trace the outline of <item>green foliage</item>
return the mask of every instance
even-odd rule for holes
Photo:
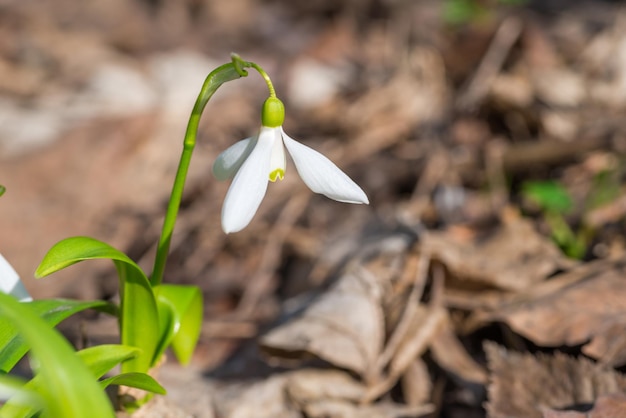
[[[47,300],[40,300],[23,303],[28,306],[40,317],[53,327],[68,317],[83,310],[91,308],[112,312],[112,305],[103,301],[79,301],[63,299],[51,299]],[[6,317],[0,317],[0,371],[6,372],[10,371],[25,354],[28,350],[28,345],[17,328]]]
[[[470,23],[488,18],[493,15],[493,9],[499,4],[513,6],[520,6],[526,4],[528,0],[495,0],[491,2],[487,2],[478,0],[444,0],[443,5],[443,18],[446,23],[451,24],[463,24]]]
[[[84,362],[92,374],[94,379],[98,379],[122,362],[133,358],[140,352],[137,348],[119,345],[101,345],[82,350],[77,353],[78,357]],[[111,384],[121,384],[160,394],[165,394],[165,389],[161,386],[150,376],[144,373],[132,373],[117,375],[100,381],[100,387],[104,389]],[[19,399],[11,398],[0,411],[3,417],[22,418],[29,418],[41,410],[43,406],[30,403],[25,403]],[[41,380],[41,376],[36,376],[28,382],[24,384],[22,389],[29,393],[38,393],[46,387],[47,382]]]
[[[620,179],[621,175],[620,170],[607,170],[597,173],[593,179],[590,194],[587,198],[585,208],[588,209],[593,209],[612,202],[620,196],[622,185]]]
[[[2,196],[6,191],[6,187],[2,185],[0,185],[0,196]]]
[[[0,293],[0,315],[18,329],[26,342],[31,348],[31,356],[36,361],[32,362],[36,377],[45,382],[36,392],[40,395],[44,406],[41,417],[89,418],[111,418],[115,416],[112,408],[105,394],[91,372],[76,354],[67,341],[55,330],[35,313],[28,305],[20,303],[10,296]],[[29,391],[21,392],[28,397]],[[9,415],[3,413],[2,417]]]
[[[150,282],[139,266],[123,253],[103,242],[87,237],[73,237],[61,241],[53,246],[45,256],[35,274],[38,279],[81,261],[93,259],[110,259],[115,263],[120,281],[121,304],[120,313],[121,340],[123,344],[140,348],[143,352],[134,359],[124,363],[122,367],[124,372],[146,372],[153,364],[153,358],[159,339],[159,321],[155,298]]]
[[[553,181],[535,181],[523,183],[522,192],[525,197],[532,201],[545,211],[564,214],[569,213],[573,207],[573,201],[568,191],[561,185]]]
[[[171,311],[172,319],[171,325],[172,334],[171,344],[174,352],[181,364],[185,365],[189,363],[199,337],[201,329],[203,308],[202,295],[199,289],[193,286],[171,285],[165,284],[159,286],[156,290],[160,309]]]
[[[10,399],[16,405],[27,406],[35,410],[40,410],[45,408],[45,402],[41,395],[36,392],[25,387],[27,380],[13,376],[0,374],[0,400]],[[0,409],[0,416],[8,418],[9,414]],[[10,418],[15,418],[12,414]]]
[[[550,228],[552,237],[555,242],[567,256],[577,259],[583,258],[591,241],[594,231],[583,223],[575,232],[570,226],[564,217],[574,209],[574,202],[570,194],[564,186],[554,181],[537,181],[525,183],[522,188],[522,196],[538,206],[543,214],[544,219]],[[586,197],[585,210],[595,207],[599,204],[611,201],[619,194],[619,186],[607,180],[606,176],[600,176],[594,179],[594,186],[590,195]]]
[[[104,389],[110,385],[114,384],[117,385],[121,385],[136,388],[158,394],[165,395],[166,391],[157,381],[148,374],[135,372],[123,373],[100,381],[101,387]]]

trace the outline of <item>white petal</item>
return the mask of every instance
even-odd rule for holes
[[[0,256],[0,292],[12,295],[17,299],[21,301],[28,301],[32,300],[20,279],[17,273],[1,254]]]
[[[214,162],[212,170],[215,177],[219,180],[226,180],[233,177],[253,150],[256,143],[257,137],[251,137],[237,142],[228,148],[219,155]]]
[[[322,194],[330,198],[341,202],[361,204],[368,204],[369,200],[363,190],[333,163],[323,155],[316,151],[294,140],[283,132],[283,140],[286,147],[294,161],[297,170],[302,179],[309,188],[314,192]]]
[[[273,129],[262,128],[256,145],[237,173],[227,193],[222,210],[222,226],[225,233],[238,232],[247,226],[256,212],[267,190],[271,151],[276,137]]]

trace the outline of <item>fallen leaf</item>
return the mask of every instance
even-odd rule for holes
[[[219,390],[219,394],[215,396],[216,415],[225,418],[302,418],[301,413],[291,406],[285,391],[285,385],[289,376],[288,374],[277,374],[261,381],[229,384]]]
[[[358,402],[362,397],[365,391],[363,384],[350,377],[346,372],[334,370],[303,369],[293,373],[288,378],[286,389],[289,396],[294,402],[300,405],[315,401],[333,399],[344,400],[354,402]]]
[[[584,349],[585,353],[606,362],[618,365],[624,364],[624,355],[619,355],[619,349],[626,344],[621,331],[626,327],[626,286],[624,286],[624,276],[626,272],[626,260],[601,260],[583,265],[553,278],[552,282],[567,281],[568,285],[543,294],[541,286],[522,300],[515,301],[495,312],[494,317],[504,321],[515,331],[541,346],[579,345],[592,340]]]
[[[585,412],[549,410],[544,411],[543,418],[609,418],[622,417],[625,415],[626,407],[626,396],[622,394],[615,394],[613,395],[609,395],[601,396],[597,399],[593,408]]]
[[[381,300],[383,292],[383,284],[367,270],[363,268],[358,268],[343,275],[335,285],[308,308],[303,315],[271,331],[262,338],[261,342],[263,350],[278,361],[282,358],[301,358],[306,353],[312,354],[334,365],[351,370],[364,377],[371,373],[382,348],[384,337],[384,317],[381,306]]]
[[[410,418],[423,416],[433,411],[434,407],[432,405],[416,406],[418,407],[388,403],[372,405],[355,405],[344,401],[330,400],[309,404],[304,410],[306,417],[311,418],[370,418],[374,417],[379,418]]]
[[[490,380],[488,391],[487,413],[490,418],[542,418],[544,409],[566,409],[577,405],[593,403],[597,397],[618,392],[626,393],[626,377],[608,368],[599,366],[585,358],[575,358],[559,353],[552,355],[541,354],[536,355],[516,353],[490,342],[485,342],[484,347],[486,352]]]
[[[518,291],[530,287],[534,284],[544,280],[549,275],[561,268],[572,264],[549,239],[539,234],[528,219],[514,218],[495,228],[487,235],[470,239],[446,232],[431,232],[423,235],[422,248],[432,254],[432,258],[442,263],[449,271],[455,282],[451,285],[463,288],[490,287]]]
[[[453,329],[449,316],[448,314],[439,331],[430,343],[430,350],[433,358],[436,363],[445,370],[459,378],[471,383],[484,384],[487,382],[487,375],[485,370],[471,357],[458,338]]]

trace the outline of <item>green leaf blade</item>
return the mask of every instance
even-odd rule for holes
[[[119,364],[135,357],[139,354],[140,350],[134,347],[116,344],[106,344],[87,348],[82,350],[77,353],[96,378],[100,378],[114,367]]]
[[[153,378],[149,375],[145,373],[132,372],[130,373],[124,373],[102,380],[100,383],[103,389],[113,384],[123,386],[131,387],[143,390],[162,395],[167,393],[165,389]]]
[[[158,287],[157,292],[157,298],[160,303],[169,305],[174,315],[174,322],[172,325],[172,338],[171,342],[174,353],[181,364],[187,365],[190,361],[196,346],[200,334],[202,323],[203,306],[202,295],[200,289],[194,286],[186,286],[165,284]]]
[[[89,237],[72,237],[61,241],[51,248],[36,271],[36,277],[40,278],[53,273],[81,261],[96,259],[109,259],[113,261],[117,269],[120,282],[120,293],[121,305],[120,314],[121,340],[122,344],[137,347],[142,350],[140,355],[122,364],[123,372],[145,372],[153,365],[152,360],[159,341],[158,313],[154,294],[148,278],[138,265],[122,252],[105,243]]]
[[[54,417],[74,417],[111,418],[115,416],[111,405],[92,374],[78,357],[68,342],[54,329],[42,319],[29,307],[18,302],[10,296],[0,293],[0,315],[12,323],[20,332],[29,346],[36,365],[35,370],[45,384],[44,388],[40,392],[46,406],[46,415]]]
[[[113,312],[113,306],[107,302],[101,301],[79,301],[63,299],[47,299],[28,302],[23,302],[50,325],[55,326],[68,317],[84,310],[92,308],[108,312]],[[16,328],[5,318],[0,317],[0,354],[0,372],[9,372],[25,354],[28,350],[28,346]]]

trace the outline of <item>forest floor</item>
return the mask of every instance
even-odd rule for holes
[[[220,228],[220,210],[229,182],[217,182],[210,173],[213,160],[227,146],[258,131],[266,86],[257,73],[223,86],[205,110],[164,281],[198,285],[205,297],[205,318],[199,345],[190,367],[183,368],[170,359],[159,372],[168,394],[136,416],[253,418],[548,417],[626,417],[626,158],[626,10],[618,1],[551,1],[538,2],[369,0],[365,1],[155,0],[20,0],[0,6],[0,181],[8,190],[0,200],[0,251],[19,271],[33,297],[114,298],[118,282],[110,263],[85,263],[38,282],[31,275],[47,250],[56,242],[71,235],[90,235],[120,248],[147,270],[151,266],[189,114],[205,76],[236,53],[265,67],[286,107],[287,134],[327,155],[366,191],[370,205],[346,205],[309,192],[290,164],[284,181],[272,183],[258,212],[246,230],[226,236]],[[60,326],[76,345],[116,340],[116,320],[88,312]]]

